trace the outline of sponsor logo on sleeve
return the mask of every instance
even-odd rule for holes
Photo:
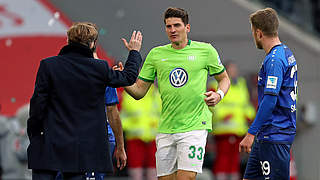
[[[268,76],[267,81],[266,89],[267,88],[276,89],[277,85],[277,81],[278,77],[274,76]]]
[[[292,54],[289,58],[288,56],[288,61],[289,65],[294,63],[295,62],[296,62],[295,58]]]

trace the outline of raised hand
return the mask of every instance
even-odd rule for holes
[[[138,32],[134,31],[133,32],[131,38],[129,42],[129,43],[125,40],[127,39],[121,38],[125,46],[129,51],[133,50],[140,51],[141,46],[142,42],[142,34],[139,30]]]

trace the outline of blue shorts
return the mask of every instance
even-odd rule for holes
[[[263,142],[255,140],[255,142],[253,145],[252,150],[249,157],[244,176],[244,179],[255,180],[289,180],[290,178],[289,172],[290,166],[290,152],[291,144],[279,144],[268,142]]]

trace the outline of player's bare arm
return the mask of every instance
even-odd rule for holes
[[[135,99],[138,100],[144,97],[147,92],[149,89],[152,83],[151,82],[147,82],[140,79],[137,79],[136,83],[133,84],[133,85],[125,87],[124,88],[127,93]]]
[[[220,102],[223,97],[227,92],[230,86],[230,81],[228,75],[226,71],[224,71],[224,72],[218,75],[214,76],[215,78],[218,82],[218,90],[217,92],[209,91],[205,93],[206,96],[208,96],[204,99],[207,105],[210,106],[214,106]]]
[[[117,168],[119,168],[121,170],[125,167],[127,162],[127,158],[126,153],[124,147],[124,142],[123,131],[121,121],[120,119],[118,110],[116,105],[111,105],[113,106],[108,106],[106,107],[107,111],[106,112],[108,119],[109,122],[113,132],[114,132],[115,137],[116,141],[116,154],[115,154],[117,162]]]

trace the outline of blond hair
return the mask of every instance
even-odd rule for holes
[[[72,42],[80,43],[89,47],[90,47],[91,43],[96,41],[98,37],[98,29],[96,25],[92,23],[88,22],[76,22],[71,26],[67,32],[68,40],[68,44],[70,44]]]

